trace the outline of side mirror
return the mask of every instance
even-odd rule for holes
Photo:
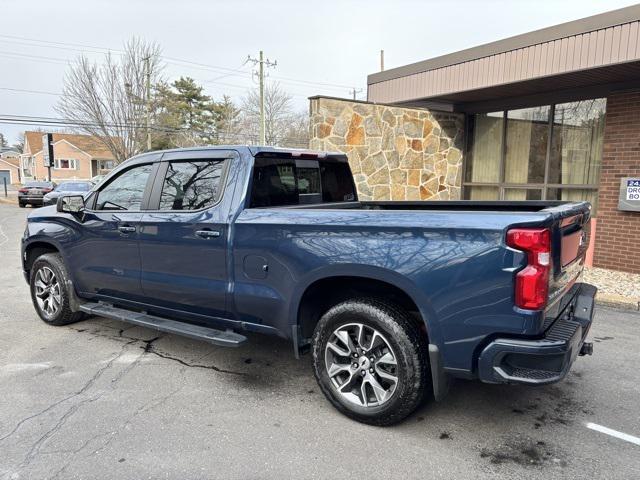
[[[81,195],[71,195],[69,196],[62,196],[58,198],[56,206],[57,212],[61,212],[66,213],[75,214],[79,213],[83,211],[85,207],[84,197]]]

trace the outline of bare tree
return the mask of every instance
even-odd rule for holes
[[[284,136],[281,142],[281,146],[297,148],[309,148],[309,117],[308,112],[304,111],[291,114],[288,123]]]
[[[120,55],[106,54],[102,64],[91,62],[85,55],[80,56],[64,80],[63,95],[55,109],[68,121],[75,124],[79,130],[99,138],[112,153],[117,163],[145,150],[146,130],[145,120],[147,91],[146,72],[147,58],[152,85],[159,81],[162,68],[159,46],[155,43],[148,43],[133,37],[125,46],[124,52]]]
[[[15,149],[21,153],[24,151],[24,146],[25,140],[24,133],[22,132],[18,134],[18,138],[16,142],[14,142],[13,146]]]
[[[216,140],[218,144],[231,144],[238,143],[239,139],[242,135],[242,130],[240,110],[238,109],[229,96],[223,95],[222,100],[217,103],[217,110],[218,118],[216,124]]]
[[[282,145],[286,137],[294,114],[292,106],[292,97],[280,87],[279,83],[275,82],[266,84],[265,91],[265,140],[268,145]],[[255,88],[242,100],[242,108],[243,126],[246,131],[254,141],[248,143],[256,143],[259,139],[260,105],[259,91]]]

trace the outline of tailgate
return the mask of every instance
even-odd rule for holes
[[[579,203],[570,203],[549,209],[554,215],[552,230],[552,250],[551,254],[553,267],[549,287],[549,306],[575,283],[583,269],[587,249],[590,241],[591,207],[586,201]]]

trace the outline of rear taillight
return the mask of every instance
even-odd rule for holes
[[[537,310],[542,309],[546,306],[548,299],[551,253],[551,239],[549,229],[525,228],[516,228],[507,231],[506,243],[510,247],[527,253],[527,266],[515,275],[515,303],[518,308]]]
[[[28,191],[28,189],[26,188],[22,188],[18,190],[21,193],[27,193]]]
[[[46,188],[42,189],[43,194],[44,193],[48,193],[52,191],[54,189],[49,188]]]

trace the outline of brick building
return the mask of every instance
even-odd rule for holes
[[[313,96],[311,100],[311,147],[347,152],[360,194],[364,199],[589,200],[593,205],[592,241],[587,263],[640,274],[640,212],[619,210],[618,206],[621,177],[640,178],[640,4],[624,8],[369,75],[367,103]]]
[[[599,182],[596,243],[594,265],[640,274],[640,212],[622,211],[618,209],[620,178],[625,177],[640,178],[640,89],[638,90],[611,94],[607,98],[602,165]]]

